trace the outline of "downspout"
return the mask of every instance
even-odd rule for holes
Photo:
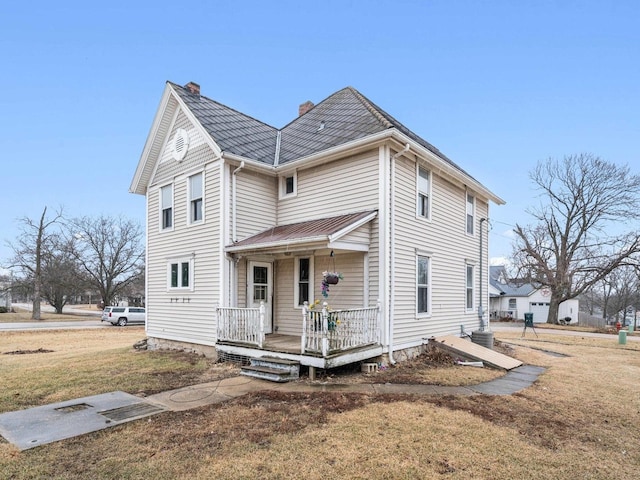
[[[243,169],[245,165],[245,161],[242,161],[239,166],[233,171],[232,176],[232,210],[232,241],[235,243],[237,240],[236,226],[237,216],[236,210],[237,205],[236,196],[237,191],[236,180],[236,175]]]
[[[388,354],[390,363],[395,365],[396,361],[393,357],[393,321],[395,306],[395,290],[394,286],[395,280],[395,175],[395,163],[397,158],[408,152],[411,144],[407,143],[403,149],[395,154],[391,157],[390,174],[390,181],[391,185],[390,192],[390,204],[389,211],[390,233],[389,264],[390,273],[389,278],[390,293],[389,297],[388,320]]]
[[[488,219],[484,218],[481,218],[479,224],[479,229],[480,241],[479,246],[480,276],[479,289],[480,297],[478,310],[478,314],[480,322],[480,331],[484,331],[488,329],[488,325],[485,324],[484,319],[483,296],[483,284],[484,280],[483,267],[483,234],[482,227],[483,223]]]

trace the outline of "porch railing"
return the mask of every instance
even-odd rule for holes
[[[265,340],[265,305],[262,301],[259,308],[217,307],[218,320],[217,337],[219,341],[230,341],[244,343],[257,346],[258,348],[262,348]]]
[[[380,343],[379,313],[380,309],[380,302],[375,307],[355,309],[329,310],[326,301],[320,310],[313,310],[306,301],[303,308],[303,329],[301,343],[302,353],[320,353],[324,358],[329,354],[373,344]]]

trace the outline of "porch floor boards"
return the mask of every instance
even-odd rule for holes
[[[286,353],[299,354],[301,353],[301,337],[292,335],[278,334],[274,333],[272,334],[266,334],[263,346],[264,350],[274,351]]]

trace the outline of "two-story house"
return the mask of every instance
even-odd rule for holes
[[[381,356],[391,362],[420,352],[430,337],[478,329],[488,322],[488,260],[487,221],[490,202],[505,203],[451,160],[350,86],[314,105],[310,102],[301,105],[297,117],[283,128],[276,128],[201,95],[199,84],[177,85],[168,81],[130,188],[131,192],[147,196],[147,333],[151,348],[179,347],[219,356],[261,357],[266,355],[297,361],[306,366],[326,368]]]

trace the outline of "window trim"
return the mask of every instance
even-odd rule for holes
[[[416,303],[415,307],[416,311],[416,316],[419,318],[431,317],[432,313],[432,256],[426,254],[417,252],[416,255],[416,273],[415,277],[416,287]],[[427,263],[427,284],[419,284],[420,259],[426,259]],[[419,298],[420,288],[427,288],[427,310],[421,312],[419,309]]]
[[[205,216],[204,201],[205,188],[204,181],[204,172],[200,171],[191,175],[187,177],[187,199],[188,225],[198,225],[204,223]],[[199,197],[200,203],[201,218],[197,220],[193,220],[193,202],[199,199],[192,198],[192,179],[197,176],[200,176],[200,180],[201,196]]]
[[[178,257],[167,259],[167,276],[166,280],[167,284],[167,291],[194,291],[194,256],[186,256],[184,257]],[[177,271],[177,275],[176,280],[177,286],[172,286],[173,272],[173,266],[176,265]],[[184,286],[184,265],[186,264],[188,268],[188,279],[187,277],[188,284]]]
[[[470,236],[475,236],[475,228],[476,206],[476,197],[467,190],[465,193],[465,233]],[[470,198],[472,201],[468,202]]]
[[[465,267],[465,312],[474,312],[476,303],[475,296],[476,291],[475,272],[475,265],[466,262]],[[469,306],[469,290],[471,290],[471,306]],[[471,280],[471,285],[468,284]]]
[[[308,256],[300,256],[294,257],[294,264],[293,303],[294,308],[302,310],[303,304],[300,303],[299,293],[300,273],[300,260],[305,259],[309,259],[309,278],[308,282],[309,294],[309,299],[308,301],[309,305],[313,304],[315,300],[314,293],[314,258],[313,254]]]
[[[433,176],[431,170],[417,163],[416,166],[416,217],[427,221],[431,221],[432,203],[432,182]],[[426,192],[420,188],[420,183],[423,178],[420,174],[421,171],[426,172],[428,176],[427,183],[428,181],[428,187]],[[426,197],[427,203],[426,207],[427,209],[427,215],[423,215],[421,212],[422,202],[421,200],[423,196]]]
[[[159,188],[159,229],[161,232],[170,231],[174,231],[175,219],[175,211],[174,184],[170,183]],[[171,192],[170,196],[171,200],[171,205],[165,209],[164,198],[163,191],[169,187]],[[170,215],[171,224],[165,227],[165,223],[164,221],[165,217],[164,212],[169,209],[171,210]]]
[[[286,174],[279,177],[279,199],[283,199],[295,197],[297,196],[297,171],[295,171],[290,174]],[[287,184],[287,179],[292,177],[293,185],[293,191],[288,194],[286,190]]]

